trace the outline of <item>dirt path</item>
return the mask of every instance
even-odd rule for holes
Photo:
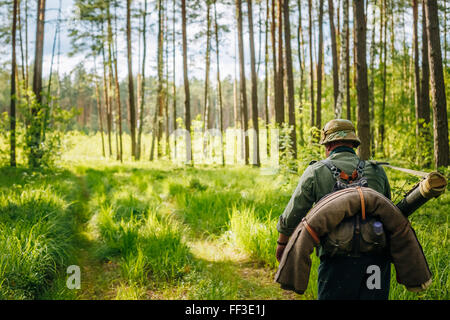
[[[291,292],[282,290],[273,280],[275,271],[258,264],[237,248],[219,238],[196,238],[192,232],[187,233],[186,240],[196,261],[202,265],[200,270],[192,271],[187,274],[187,281],[182,281],[178,283],[153,283],[149,279],[149,285],[144,288],[137,288],[129,285],[121,274],[120,266],[114,262],[107,262],[99,260],[96,256],[95,251],[98,244],[93,234],[88,231],[88,221],[80,221],[78,247],[76,252],[77,262],[81,269],[81,288],[77,293],[77,298],[85,300],[138,299],[218,299],[222,298],[243,300],[248,299],[266,300],[273,299],[284,299],[293,300],[306,298]],[[80,177],[80,210],[86,210],[80,215],[84,217],[91,217],[92,213],[88,213],[89,193],[84,177]],[[166,214],[174,214],[178,221],[188,228],[176,214],[176,209],[170,200],[165,202],[164,210]]]

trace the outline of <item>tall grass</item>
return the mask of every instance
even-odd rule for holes
[[[150,210],[135,216],[133,208],[129,207],[128,216],[124,216],[126,211],[119,214],[116,206],[108,206],[101,209],[93,219],[102,245],[99,252],[100,256],[106,259],[118,258],[124,277],[131,282],[143,285],[148,284],[148,279],[159,280],[174,280],[183,276],[189,268],[192,258],[188,247],[183,241],[184,230],[171,216],[158,214],[155,210]]]
[[[264,218],[258,218],[253,208],[251,207],[240,210],[235,207],[231,212],[228,237],[231,242],[258,261],[271,268],[276,268],[278,264],[274,254],[276,249],[276,243],[278,236],[276,229],[276,219],[271,217],[270,215]]]
[[[73,218],[67,208],[67,203],[55,194],[51,188],[31,190],[26,189],[21,192],[0,192],[0,247],[2,252],[0,256],[0,299],[32,299],[37,298],[49,288],[57,273],[59,267],[64,266],[72,252]]]

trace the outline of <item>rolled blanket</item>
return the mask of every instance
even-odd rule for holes
[[[426,289],[431,283],[431,273],[421,246],[411,225],[399,209],[387,198],[373,189],[362,187],[358,187],[337,191],[321,199],[310,211],[291,236],[282,256],[279,267],[275,276],[275,281],[279,283],[283,289],[294,291],[302,295],[307,288],[311,265],[310,255],[317,244],[317,239],[332,231],[343,219],[354,215],[365,210],[365,215],[374,216],[382,222],[388,238],[389,249],[397,276],[397,281],[411,291],[420,291]]]

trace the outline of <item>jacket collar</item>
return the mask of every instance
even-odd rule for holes
[[[348,152],[352,153],[356,155],[356,154],[353,148],[352,148],[345,146],[340,146],[336,148],[330,153],[331,154],[328,156],[333,156],[331,155],[343,152]]]

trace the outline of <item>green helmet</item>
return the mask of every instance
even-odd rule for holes
[[[330,142],[335,141],[350,141],[354,143],[356,148],[361,143],[360,139],[357,137],[353,123],[349,120],[343,119],[335,119],[330,121],[326,124],[322,130],[320,144],[324,145]]]

